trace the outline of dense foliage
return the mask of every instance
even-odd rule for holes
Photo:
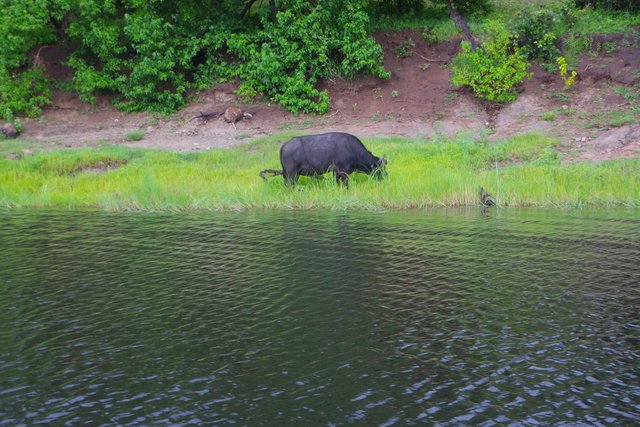
[[[568,26],[572,25],[575,20],[573,13],[573,9],[568,2],[559,2],[545,5],[535,5],[531,7],[524,8],[510,21],[510,26],[519,36],[519,44],[523,47],[525,52],[530,59],[538,59],[549,62],[554,62],[560,52],[558,45],[561,37]]]
[[[183,106],[191,93],[225,80],[236,79],[240,81],[240,94],[248,98],[261,95],[294,112],[327,112],[330,98],[321,88],[321,81],[337,75],[350,77],[363,74],[389,77],[382,65],[382,49],[371,37],[372,22],[400,21],[408,17],[446,19],[451,6],[468,18],[490,10],[491,0],[315,0],[20,0],[0,0],[3,12],[0,16],[0,117],[9,118],[19,114],[38,115],[41,107],[50,102],[52,85],[40,57],[41,50],[51,45],[66,45],[74,50],[67,63],[73,68],[73,78],[63,86],[75,89],[84,100],[92,101],[101,93],[113,94],[117,107],[129,111],[152,110],[170,113]],[[529,57],[555,64],[561,37],[573,12],[573,0],[565,0],[538,7],[527,7],[508,24]],[[575,0],[578,5],[606,9],[638,9],[638,0]],[[564,44],[587,44],[583,39],[567,39]],[[478,54],[486,54],[493,47],[487,47]]]
[[[640,11],[640,0],[575,0],[576,5],[579,7],[591,7],[596,9],[611,10],[621,10],[636,11]]]
[[[365,2],[358,0],[320,0],[313,2],[298,0],[277,0],[262,2],[187,0],[179,1],[159,0],[150,2],[138,0],[27,0],[23,2],[0,0],[5,10],[0,22],[0,80],[0,106],[3,117],[15,113],[37,114],[39,106],[49,101],[49,85],[32,57],[30,62],[27,52],[47,43],[69,43],[78,48],[68,62],[75,70],[73,86],[84,100],[93,101],[96,95],[105,91],[116,95],[116,105],[128,111],[153,110],[167,112],[176,110],[184,104],[189,90],[207,87],[217,81],[238,77],[243,81],[241,91],[245,95],[262,94],[293,111],[324,112],[328,110],[328,94],[317,89],[318,80],[337,74],[352,76],[361,73],[387,77],[388,73],[382,68],[382,50],[368,33],[368,16],[364,10]]]
[[[153,1],[131,0],[0,0],[4,12],[0,18],[0,115],[7,117],[17,114],[37,115],[40,107],[50,101],[51,85],[37,61],[37,48],[49,44],[70,44],[76,49],[68,63],[74,70],[72,86],[84,100],[91,101],[100,93],[114,93],[116,106],[128,111],[152,110],[171,112],[183,106],[190,91],[208,87],[218,81],[239,78],[241,82],[240,94],[249,97],[263,95],[294,112],[326,112],[330,106],[327,92],[319,89],[319,81],[336,75],[351,76],[369,74],[385,78],[389,76],[382,66],[382,49],[369,34],[370,16],[424,13],[424,2],[420,0],[319,0],[312,2],[300,0],[157,0]],[[462,11],[487,7],[488,1],[452,0]],[[447,0],[437,0],[440,6],[446,5]]]
[[[172,111],[183,106],[188,90],[222,75],[223,65],[221,53],[231,32],[236,24],[235,19],[223,20],[225,8],[213,9],[204,1],[188,1],[174,2],[163,0],[151,2],[132,0],[117,2],[110,0],[81,0],[76,19],[70,24],[67,32],[71,40],[81,46],[70,60],[70,65],[76,69],[74,84],[83,99],[90,101],[103,89],[118,94],[116,104],[127,111],[149,110]]]
[[[382,49],[367,33],[368,16],[363,12],[361,3],[345,0],[319,1],[315,3],[302,0],[289,0],[287,9],[277,12],[275,21],[262,18],[262,28],[258,31],[231,36],[228,41],[228,49],[242,60],[231,74],[241,78],[243,82],[240,89],[241,94],[252,96],[260,93],[265,94],[292,111],[323,113],[329,110],[329,98],[326,91],[319,91],[316,86],[320,79],[328,78],[335,74],[351,77],[359,73],[376,75],[387,79],[389,75],[382,66]]]
[[[518,84],[529,75],[526,71],[529,65],[523,50],[518,45],[514,36],[502,33],[498,33],[490,40],[483,43],[482,47],[472,51],[469,43],[463,42],[463,51],[452,60],[452,75],[451,82],[456,86],[469,86],[477,97],[498,103],[510,102],[516,99],[516,89]]]
[[[0,5],[3,11],[0,15],[0,117],[11,118],[14,112],[30,115],[37,115],[40,111],[40,107],[49,101],[50,93],[49,83],[38,66],[37,57],[29,64],[28,52],[38,45],[56,42],[56,35],[54,29],[50,24],[51,20],[59,19],[64,12],[65,1],[59,1],[55,6],[51,5],[49,0],[35,0],[20,2],[9,0],[0,0]]]

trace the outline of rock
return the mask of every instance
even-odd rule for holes
[[[253,117],[253,115],[251,113],[247,112],[243,112],[243,118],[248,119],[252,119]]]
[[[637,70],[640,66],[640,57],[637,53],[637,49],[632,46],[618,46],[618,54],[622,59],[625,66],[629,66]]]
[[[592,141],[593,145],[602,151],[620,148],[636,142],[640,141],[640,125],[630,125],[628,126],[624,126],[607,132],[599,136]]]
[[[224,118],[227,123],[234,123],[238,121],[243,117],[242,110],[236,107],[230,107],[226,109],[224,114]]]
[[[0,127],[0,132],[4,133],[4,135],[8,138],[15,138],[20,134],[14,125],[10,123],[6,123]]]

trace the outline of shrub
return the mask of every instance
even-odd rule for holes
[[[49,80],[45,77],[42,69],[36,66],[30,67],[27,52],[39,44],[45,44],[55,41],[55,33],[50,22],[59,18],[67,6],[65,0],[33,0],[29,1],[6,1],[2,2],[3,9],[0,15],[0,117],[10,120],[14,114],[22,114],[32,116],[39,114],[42,106],[50,102],[51,92]]]
[[[129,132],[126,136],[126,140],[129,141],[138,141],[142,140],[145,136],[145,132],[142,130],[136,130]]]
[[[518,47],[515,37],[507,34],[498,34],[492,39],[487,41],[479,48],[473,51],[467,42],[462,42],[462,52],[453,59],[451,83],[456,87],[469,86],[479,98],[499,103],[509,102],[515,100],[517,96],[516,87],[525,77],[530,77],[526,70],[529,65],[522,49]]]
[[[407,38],[394,49],[396,56],[402,58],[412,57],[415,53],[411,48],[415,47],[415,42],[411,38]]]
[[[474,13],[485,13],[489,12],[492,8],[492,4],[491,0],[453,0],[453,4],[457,11],[464,15],[470,15]],[[435,0],[441,4],[446,3],[447,0]]]
[[[607,10],[617,10],[640,11],[640,0],[575,0],[576,6],[581,7],[590,7],[598,9]]]
[[[85,7],[78,10],[79,17],[69,26],[69,33],[74,41],[82,46],[68,63],[75,69],[74,85],[83,100],[93,102],[97,93],[104,90],[116,93],[115,105],[126,111],[152,110],[167,113],[184,106],[187,89],[194,86],[193,80],[195,56],[202,50],[206,50],[203,40],[203,26],[209,22],[205,15],[200,22],[183,22],[191,12],[183,4],[174,15],[164,15],[159,5],[142,2],[127,14],[120,2],[106,2],[100,7]]]
[[[424,2],[421,0],[371,0],[368,5],[369,13],[374,16],[387,15],[419,15],[424,9]]]
[[[259,9],[256,16],[240,15],[235,2],[225,2],[218,7],[204,10],[195,2],[176,2],[176,8],[169,8],[162,2],[134,2],[130,5],[104,0],[100,7],[85,7],[78,11],[79,16],[69,28],[70,35],[82,47],[69,63],[76,69],[75,86],[83,99],[91,102],[99,92],[105,90],[119,94],[116,105],[128,111],[153,110],[167,113],[183,107],[189,88],[207,88],[216,81],[237,77],[242,81],[238,94],[248,99],[260,94],[294,112],[324,113],[329,110],[329,95],[317,87],[320,80],[338,74],[349,77],[361,73],[389,77],[382,65],[382,49],[367,32],[368,17],[363,10],[363,2],[346,0],[328,0],[313,2],[298,0],[279,0]]]
[[[440,21],[433,24],[434,25],[429,24],[424,26],[422,33],[422,37],[426,40],[431,43],[436,43],[444,41],[449,40],[460,33],[460,31],[456,25],[454,21],[449,19],[449,20]]]
[[[559,56],[556,61],[558,65],[559,72],[565,84],[565,90],[568,90],[575,82],[577,76],[577,72],[574,70],[571,71],[571,73],[568,73],[568,67],[567,62],[565,58],[561,56]]]
[[[563,34],[565,30],[573,24],[576,18],[573,13],[573,9],[569,3],[565,1],[561,2],[525,8],[521,10],[513,20],[510,25],[518,35],[519,44],[523,47],[528,58],[533,59],[539,59],[544,61],[553,62],[560,52],[558,46],[559,37]]]
[[[32,117],[37,116],[41,111],[41,107],[51,102],[51,89],[49,80],[44,75],[42,69],[38,68],[31,69],[18,73],[11,73],[0,68],[0,116],[6,120],[11,120],[14,115],[23,114]]]
[[[13,123],[18,133],[21,134],[25,131],[25,127],[23,122],[19,119],[15,119]]]
[[[382,66],[382,49],[367,33],[368,16],[364,12],[359,2],[340,0],[316,3],[300,0],[290,0],[288,9],[278,12],[274,21],[263,18],[263,29],[249,34],[234,34],[229,39],[228,46],[230,51],[238,56],[242,62],[232,74],[242,79],[240,94],[250,96],[261,93],[293,112],[324,113],[330,108],[328,92],[319,90],[316,86],[320,79],[332,77],[336,74],[352,77],[358,74],[371,74],[384,78],[390,75]]]

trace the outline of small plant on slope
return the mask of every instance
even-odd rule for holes
[[[577,72],[574,70],[572,70],[569,76],[567,62],[565,58],[561,56],[559,56],[556,61],[557,62],[560,74],[563,79],[565,83],[565,90],[568,90],[575,82],[577,76]]]
[[[135,130],[130,132],[126,135],[127,142],[128,141],[138,141],[142,140],[145,136],[145,132],[142,130]]]

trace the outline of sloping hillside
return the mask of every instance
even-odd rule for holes
[[[640,36],[617,34],[594,37],[592,51],[584,54],[577,68],[579,79],[569,90],[564,90],[564,82],[557,71],[547,71],[534,63],[531,68],[532,79],[526,80],[516,101],[499,109],[482,103],[466,91],[452,88],[449,83],[450,72],[447,65],[458,49],[459,39],[436,44],[427,42],[417,30],[377,32],[376,38],[384,47],[386,69],[393,74],[389,80],[368,77],[354,80],[336,79],[322,83],[332,97],[332,110],[324,116],[295,116],[280,107],[264,102],[244,104],[234,94],[235,85],[227,83],[195,95],[188,107],[176,114],[166,117],[149,114],[125,114],[114,109],[108,97],[103,97],[94,105],[83,103],[74,94],[58,90],[53,103],[40,118],[25,120],[26,130],[22,138],[32,140],[44,147],[74,147],[90,145],[121,144],[186,151],[235,145],[263,135],[286,131],[306,133],[340,130],[364,136],[395,135],[429,138],[453,137],[461,133],[477,140],[495,141],[518,133],[539,132],[560,138],[564,160],[599,160],[616,157],[636,156],[640,147]],[[68,52],[60,47],[39,51],[39,59],[50,75],[60,78],[71,71],[62,64]],[[254,116],[232,125],[218,119],[203,121],[197,118],[199,112],[222,112],[227,106],[238,106]],[[142,129],[145,138],[138,142],[127,141],[127,133]]]

